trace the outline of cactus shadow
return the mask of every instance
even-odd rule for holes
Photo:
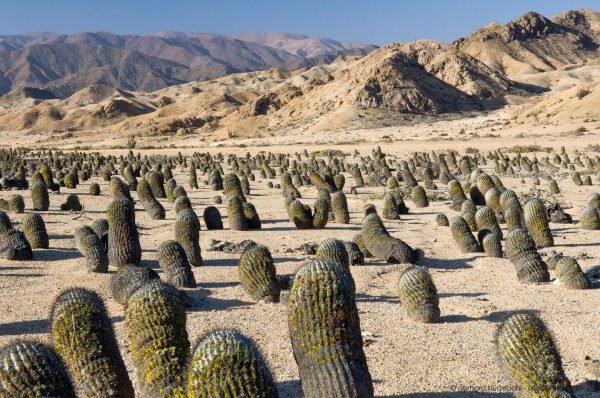
[[[209,289],[199,288],[200,289],[186,290],[187,300],[186,310],[190,312],[196,312],[216,310],[217,311],[225,310],[233,308],[242,308],[254,305],[256,303],[234,299],[221,299],[214,297]]]
[[[468,269],[473,267],[466,263],[474,260],[479,257],[473,256],[467,258],[449,259],[431,258],[427,257],[419,263],[427,267],[427,268],[455,270],[456,269]]]
[[[276,382],[277,390],[280,397],[302,397],[303,395],[301,381],[299,380],[285,380],[287,381]]]
[[[536,310],[527,309],[525,310],[520,310],[498,311],[492,312],[484,316],[480,317],[472,317],[464,315],[452,315],[442,316],[441,323],[459,323],[473,321],[486,321],[492,323],[500,323],[504,322],[507,318],[513,315],[523,313],[528,313],[536,315],[539,315],[540,311]]]
[[[74,249],[43,249],[41,250],[35,250],[33,258],[34,261],[56,261],[72,259],[83,257],[78,250]]]
[[[74,238],[74,236],[72,235],[60,234],[56,234],[58,235],[49,235],[49,239],[52,240],[69,240]]]
[[[399,304],[401,302],[400,301],[399,297],[390,296],[382,295],[372,295],[357,293],[356,296],[356,301],[359,302],[378,302],[395,303]]]
[[[413,393],[392,395],[388,395],[376,396],[379,398],[439,398],[443,397],[452,398],[511,398],[514,396],[512,393],[498,392],[489,392],[467,391],[453,391],[451,392],[443,392],[421,393]]]
[[[4,323],[0,324],[0,336],[13,336],[27,334],[38,334],[47,333],[49,330],[49,324],[48,320],[44,319],[40,319],[38,320],[21,321]]]

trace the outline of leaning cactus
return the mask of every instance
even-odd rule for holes
[[[53,348],[42,343],[33,341],[21,341],[13,343],[0,351],[0,396],[8,398],[34,397],[39,398],[47,397],[76,398],[75,391],[71,382],[69,374],[64,364]]]
[[[576,259],[569,257],[562,257],[556,262],[555,271],[557,277],[564,286],[570,289],[589,289],[591,285],[590,281],[581,269]]]
[[[195,212],[190,209],[185,209],[177,214],[174,227],[175,239],[183,248],[185,252],[190,265],[194,267],[201,266],[202,264],[201,248],[199,243],[200,239],[200,222]]]
[[[595,206],[587,206],[581,211],[580,218],[580,222],[583,229],[590,230],[600,230],[600,213]]]
[[[275,268],[271,254],[267,247],[256,245],[248,249],[242,254],[238,268],[240,280],[242,285],[248,294],[257,302],[279,302],[280,288],[278,282]]]
[[[196,288],[196,281],[185,252],[181,245],[176,241],[172,240],[168,240],[159,245],[157,252],[158,254],[159,265],[163,271],[165,278],[165,282],[169,283],[178,288]]]
[[[548,282],[550,277],[548,272],[547,265],[542,261],[540,256],[536,249],[535,244],[532,238],[526,231],[516,229],[510,232],[506,238],[506,249],[507,255],[513,264],[517,273],[517,277],[521,283],[539,283]]]
[[[31,246],[27,240],[23,232],[13,229],[0,232],[0,259],[22,261],[31,260],[33,255]]]
[[[401,274],[398,284],[398,289],[401,302],[403,307],[411,319],[418,322],[427,323],[436,323],[440,321],[440,317],[439,300],[436,287],[430,274],[424,268],[417,266],[411,266]]]
[[[84,397],[134,397],[133,388],[120,353],[110,320],[102,299],[94,292],[79,288],[74,288],[63,292],[57,298],[52,308],[50,317],[51,323],[51,332],[56,350],[65,360],[72,376],[79,396]]]
[[[491,208],[487,206],[483,206],[476,212],[475,217],[478,232],[479,231],[484,230],[488,230],[499,237],[501,240],[503,237],[502,231],[498,224],[496,216],[494,212]]]
[[[133,363],[136,370],[138,382],[141,388],[140,396],[157,397],[183,397],[185,388],[184,376],[186,360],[190,346],[186,329],[186,316],[184,300],[182,294],[174,287],[156,280],[143,285],[130,296],[125,311],[125,326]]]
[[[137,229],[135,221],[135,212],[133,204],[130,200],[124,199],[115,199],[109,205],[107,211],[107,219],[109,224],[108,239],[108,255],[110,264],[118,267],[128,264],[139,265],[142,253]]]
[[[151,218],[155,220],[163,220],[165,217],[165,210],[161,203],[155,198],[148,182],[142,179],[137,185],[137,192],[138,198],[142,204],[144,208]]]
[[[115,199],[124,199],[131,200],[130,188],[128,184],[124,182],[120,177],[113,176],[109,183],[109,189],[111,196]]]
[[[160,280],[159,276],[153,269],[145,267],[140,267],[132,265],[127,265],[118,269],[117,272],[112,275],[110,282],[110,288],[112,296],[118,303],[125,305],[130,296],[137,290],[146,284],[154,280]]]
[[[327,200],[323,199],[317,199],[314,204],[314,213],[312,221],[312,227],[318,229],[324,229],[329,219],[329,214],[330,204]]]
[[[459,211],[463,202],[467,199],[464,192],[463,188],[457,180],[451,180],[448,184],[448,190],[452,203],[450,207],[455,211]]]
[[[166,198],[166,194],[164,186],[164,176],[158,171],[154,171],[149,173],[145,177],[149,184],[153,194],[155,198]]]
[[[43,181],[38,181],[32,184],[31,191],[31,196],[33,204],[33,209],[36,211],[47,211],[49,208],[50,202],[48,193],[48,189]]]
[[[361,265],[365,264],[365,256],[358,245],[358,244],[352,241],[343,241],[344,245],[348,254],[350,265]]]
[[[289,212],[291,220],[295,225],[299,229],[307,229],[312,227],[313,218],[310,207],[301,203],[299,200],[294,200],[289,206]]]
[[[248,230],[261,230],[261,221],[257,211],[253,204],[249,202],[245,202],[247,203],[243,203],[243,209],[244,215],[247,220]]]
[[[503,365],[516,383],[532,397],[574,397],[571,385],[563,370],[560,355],[556,348],[551,335],[541,320],[533,314],[522,313],[513,315],[502,324],[498,333],[498,349]]]
[[[414,250],[407,244],[398,238],[392,237],[386,229],[380,218],[375,214],[370,214],[364,218],[362,228],[361,236],[366,250],[375,257],[382,259],[390,263],[415,263],[423,253],[419,250]]]
[[[229,222],[230,230],[234,230],[245,231],[248,229],[248,220],[244,214],[243,199],[238,195],[234,195],[229,198],[227,206],[227,213]]]
[[[500,237],[494,233],[488,231],[481,240],[481,245],[484,251],[488,257],[502,258],[503,254],[501,242]]]
[[[454,238],[458,245],[462,253],[470,253],[481,252],[482,249],[471,231],[470,227],[462,216],[455,216],[450,222],[450,228]]]
[[[288,304],[289,308],[288,322],[294,355],[299,371],[303,392],[306,398],[325,397],[373,397],[373,386],[363,349],[359,316],[351,283],[346,272],[338,266],[317,261],[313,261],[299,270],[295,277]]]
[[[331,195],[331,202],[332,210],[334,214],[336,222],[342,224],[350,224],[350,217],[346,197],[342,191],[338,191]]]
[[[25,236],[26,240],[30,243],[32,249],[42,248],[46,250],[49,246],[49,240],[44,220],[43,220],[42,216],[36,213],[29,213],[22,219],[22,223],[21,227]]]
[[[554,242],[549,225],[548,216],[546,209],[542,201],[537,198],[532,198],[524,205],[524,218],[527,229],[534,240],[538,248],[542,248],[554,246]]]
[[[270,371],[255,343],[240,332],[233,330],[218,330],[209,333],[200,338],[193,349],[188,367],[187,386],[187,394],[188,398],[237,397],[278,398],[277,390]]]

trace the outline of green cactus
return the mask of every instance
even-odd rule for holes
[[[247,220],[247,225],[249,230],[261,230],[261,221],[256,209],[253,204],[249,202],[245,202],[243,205],[243,209],[244,215]]]
[[[335,219],[336,223],[345,224],[350,224],[350,217],[347,202],[346,196],[342,191],[338,191],[331,195],[331,205],[332,209]]]
[[[547,268],[547,265],[540,259],[526,256],[520,258],[513,263],[516,271],[518,280],[522,283],[544,283],[549,282],[550,278]]]
[[[504,216],[508,230],[509,232],[518,229],[526,229],[524,221],[522,208],[517,204],[511,206],[506,209]]]
[[[145,267],[140,267],[132,265],[125,265],[117,270],[117,272],[112,275],[110,282],[110,288],[112,296],[116,301],[123,305],[125,305],[132,294],[141,287],[154,280],[160,280],[159,276],[153,269]]]
[[[526,257],[526,258],[541,259],[541,257],[537,251],[535,243],[530,235],[525,230],[519,229],[515,229],[506,236],[506,253],[510,261],[514,263],[520,259]]]
[[[301,203],[300,201],[294,200],[289,206],[289,211],[291,220],[295,225],[299,229],[307,229],[312,227],[313,219],[312,213],[310,207]]]
[[[548,190],[551,194],[555,194],[555,195],[560,193],[560,189],[557,182],[553,179],[551,179],[548,183]]]
[[[489,206],[484,206],[479,209],[475,215],[477,230],[480,231],[486,229],[496,235],[501,239],[503,238],[502,231],[499,226],[494,212]]]
[[[358,245],[358,244],[352,241],[344,241],[343,243],[348,254],[350,265],[365,265],[365,256]]]
[[[183,186],[177,186],[173,189],[172,193],[172,197],[175,202],[179,197],[185,196],[187,197],[188,195]]]
[[[175,222],[174,231],[175,239],[183,248],[186,254],[189,264],[194,267],[201,266],[202,264],[202,259],[199,241],[200,241],[200,222],[195,212],[190,209],[184,209],[177,214]]]
[[[71,374],[79,396],[92,398],[97,397],[134,397],[134,391],[124,363],[120,354],[118,346],[108,314],[102,299],[94,292],[80,288],[72,288],[61,293],[56,299],[52,307],[50,317],[52,338],[57,351],[66,362]]]
[[[353,167],[351,171],[355,184],[356,187],[364,187],[365,183],[364,184],[364,179],[361,170],[357,167]]]
[[[512,315],[500,326],[497,338],[499,354],[503,365],[512,378],[530,397],[543,398],[574,397],[571,385],[564,373],[559,353],[555,346],[551,335],[541,320],[533,314],[523,313]]]
[[[22,219],[22,223],[21,227],[25,235],[25,237],[30,244],[32,249],[39,249],[37,248],[46,249],[49,247],[49,240],[44,220],[43,220],[42,216],[36,213],[29,213]]]
[[[1,211],[0,212],[0,233],[13,229],[13,227],[9,217],[5,212]]]
[[[108,233],[109,225],[107,220],[103,218],[95,220],[91,225],[91,228],[100,239],[104,248],[104,251],[107,252],[108,242]]]
[[[439,226],[449,226],[449,221],[446,215],[444,214],[438,214],[436,217],[436,224]]]
[[[155,198],[148,182],[142,179],[139,182],[137,186],[137,192],[138,198],[142,204],[142,205],[150,217],[154,220],[165,220],[165,210],[161,203]]]
[[[165,282],[169,283],[178,288],[196,288],[196,281],[186,254],[183,248],[177,241],[171,240],[167,240],[159,245],[157,252],[159,264],[164,273],[165,278]]]
[[[225,194],[229,198],[233,196],[239,196],[243,203],[246,201],[241,185],[241,183],[238,177],[235,173],[227,174],[223,180],[223,186]]]
[[[366,258],[371,258],[373,255],[369,252],[364,243],[364,240],[361,233],[358,233],[352,238],[352,242],[356,244],[361,252],[363,253],[365,259]]]
[[[148,397],[181,398],[185,397],[185,376],[186,360],[190,347],[186,327],[186,316],[184,299],[182,295],[175,287],[163,283],[158,280],[153,280],[143,285],[129,297],[125,311],[125,327],[132,359],[137,374],[137,378],[140,388],[140,396]]]
[[[255,343],[239,331],[229,329],[212,331],[199,338],[193,349],[188,367],[187,392],[189,398],[236,397],[277,398],[278,393],[270,371]]]
[[[230,230],[235,230],[244,231],[248,230],[248,221],[244,213],[243,200],[239,195],[234,195],[229,198],[227,206],[227,212]]]
[[[591,288],[591,283],[585,274],[581,269],[576,259],[569,257],[562,257],[556,262],[555,269],[556,276],[563,285],[569,289],[587,289]]]
[[[123,199],[132,200],[130,192],[130,187],[120,178],[114,175],[109,182],[109,189],[111,196],[115,199]]]
[[[338,266],[318,261],[313,261],[301,268],[296,275],[290,294],[288,304],[288,321],[294,356],[298,366],[304,397],[309,398],[332,397],[373,398],[373,386],[363,349],[359,317],[351,282],[346,271]]]
[[[174,209],[176,213],[177,214],[183,210],[188,209],[192,210],[193,208],[190,200],[188,196],[181,196],[174,200]]]
[[[47,211],[49,208],[50,202],[47,188],[44,182],[38,181],[32,184],[31,191],[31,196],[33,204],[33,209],[36,211]]]
[[[571,175],[572,179],[576,186],[580,186],[583,185],[580,174],[577,172],[573,172]]]
[[[69,194],[66,199],[65,203],[61,204],[60,207],[61,211],[81,211],[83,208],[79,200],[79,197],[75,194]]]
[[[389,220],[396,220],[400,219],[398,209],[398,205],[396,201],[395,197],[392,193],[388,192],[383,196],[383,203],[382,218]]]
[[[16,195],[11,195],[8,200],[8,210],[13,213],[23,213],[25,208],[25,204],[24,200],[22,196],[18,194],[14,194]]]
[[[450,207],[452,210],[459,211],[461,208],[463,202],[467,199],[464,192],[463,188],[457,180],[451,180],[448,184],[448,190],[452,203]]]
[[[65,175],[63,179],[64,185],[66,188],[71,189],[75,189],[77,185],[77,184],[76,180],[77,176],[70,172]]]
[[[494,181],[489,175],[485,173],[480,173],[476,180],[476,182],[477,186],[480,192],[485,196],[488,190],[492,188],[496,188]]]
[[[440,319],[439,299],[436,287],[430,275],[424,268],[417,266],[410,266],[401,274],[398,284],[399,297],[403,308],[406,312],[409,318],[415,321],[425,323],[438,323]]]
[[[318,247],[316,253],[316,259],[320,261],[337,265],[349,272],[350,261],[348,253],[344,244],[341,240],[330,238],[321,242]]]
[[[77,248],[87,261],[87,267],[88,271],[93,272],[104,273],[108,272],[109,261],[102,242],[99,236],[95,233],[93,229],[87,226],[79,226],[74,233],[74,241]]]
[[[140,265],[141,257],[142,252],[135,220],[135,212],[133,204],[130,200],[124,199],[114,199],[109,205],[107,211],[107,219],[109,224],[108,239],[108,258],[111,265],[119,267],[127,264]]]
[[[484,233],[480,240],[480,243],[484,251],[488,257],[503,258],[503,252],[500,237],[494,233],[488,230],[483,230]]]
[[[152,171],[145,176],[145,178],[148,182],[155,198],[159,199],[166,198],[166,194],[164,186],[164,178],[161,172],[156,171]]]
[[[312,223],[313,228],[320,229],[324,229],[329,219],[330,203],[325,199],[317,199],[314,204],[314,213]]]
[[[197,179],[197,175],[196,168],[192,165],[189,170],[189,185],[190,189],[197,189],[199,188]]]
[[[238,268],[241,284],[249,295],[257,302],[268,303],[279,302],[280,288],[277,278],[276,271],[270,251],[265,246],[255,245],[246,250],[241,256]]]
[[[171,179],[166,181],[165,186],[165,193],[168,200],[172,203],[176,200],[173,196],[174,189],[177,187],[177,182],[173,179]]]
[[[7,398],[44,398],[48,397],[75,398],[75,391],[66,367],[54,349],[43,343],[32,341],[19,341],[11,344],[0,350],[0,396]]]
[[[398,238],[392,237],[386,229],[380,218],[375,214],[370,214],[364,218],[361,232],[362,240],[366,249],[375,257],[386,261],[389,263],[415,263],[422,255],[421,250],[414,250],[407,244]]]
[[[100,194],[100,188],[99,184],[95,183],[91,183],[89,187],[89,191],[88,191],[91,196],[99,196]]]
[[[33,255],[31,246],[27,240],[23,232],[13,229],[0,232],[0,259],[22,261],[31,260]]]
[[[345,185],[345,177],[344,175],[340,173],[341,174],[336,174],[334,177],[334,184],[337,189],[337,190],[342,191]]]
[[[135,191],[137,190],[138,182],[135,173],[131,164],[129,164],[124,168],[123,172],[123,176],[129,188],[129,191]]]
[[[590,230],[600,230],[600,214],[597,208],[593,206],[587,206],[581,211],[580,218],[580,222],[583,229]]]
[[[283,187],[282,191],[282,195],[285,197],[288,193],[292,193],[296,198],[301,198],[301,194],[300,193],[294,185],[291,174],[288,172],[283,172],[280,178],[282,188]]]
[[[468,224],[462,216],[455,216],[450,222],[450,228],[454,238],[458,245],[462,253],[474,253],[483,251],[481,247],[474,236]]]
[[[309,178],[312,184],[318,189],[325,189],[331,193],[337,192],[337,188],[333,185],[326,181],[322,176],[315,172],[310,172],[309,174]]]
[[[208,230],[223,230],[223,224],[221,214],[217,208],[213,206],[209,206],[204,209],[203,216],[204,222]]]
[[[411,191],[411,199],[417,208],[420,208],[429,207],[429,203],[428,198],[426,192],[424,188],[418,185],[414,187],[413,187]]]
[[[545,207],[542,201],[537,198],[532,198],[524,205],[524,216],[525,224],[529,233],[530,233],[538,248],[542,248],[554,246],[554,240],[549,226],[548,215]]]

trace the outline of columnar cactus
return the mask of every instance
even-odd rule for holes
[[[153,194],[155,198],[166,198],[166,194],[164,186],[164,177],[160,172],[154,171],[149,173],[145,177],[149,184]]]
[[[189,170],[189,185],[190,189],[198,189],[197,173],[194,165],[191,165],[190,169]]]
[[[107,211],[107,219],[109,224],[108,239],[108,255],[110,264],[119,267],[127,264],[140,265],[141,257],[142,252],[135,220],[135,212],[133,204],[130,200],[124,199],[115,199],[109,205]]]
[[[66,367],[55,350],[46,344],[34,341],[15,342],[0,350],[0,396],[9,398],[30,397],[49,397],[76,398],[75,391]]]
[[[336,222],[342,224],[350,224],[350,217],[346,197],[342,191],[338,191],[331,195],[331,202],[332,210],[334,214]]]
[[[217,330],[200,337],[193,349],[188,367],[187,384],[187,393],[189,398],[234,397],[278,398],[278,393],[270,371],[255,343],[240,332],[233,330]]]
[[[399,279],[398,286],[399,295],[401,303],[409,318],[415,321],[425,323],[436,323],[440,321],[439,299],[436,287],[430,274],[424,268],[417,266],[409,266],[401,275]]]
[[[128,184],[126,183],[120,178],[114,175],[109,182],[109,189],[111,196],[115,199],[126,199],[131,200],[130,188]]]
[[[398,211],[398,205],[395,199],[394,195],[388,192],[383,196],[383,203],[382,218],[389,220],[396,220],[400,218]]]
[[[245,202],[243,205],[244,216],[246,216],[248,229],[253,230],[261,230],[261,221],[256,209],[253,204],[249,202]]]
[[[339,173],[334,176],[334,184],[337,189],[337,190],[342,191],[345,185],[345,177],[343,174]]]
[[[177,214],[174,227],[175,239],[183,248],[185,252],[190,265],[194,267],[201,266],[202,264],[202,259],[199,241],[200,241],[200,222],[195,212],[190,209],[185,209]]]
[[[110,282],[110,288],[112,296],[116,301],[123,305],[125,305],[132,294],[137,290],[146,284],[154,280],[160,280],[159,276],[153,269],[145,267],[140,267],[132,265],[127,265],[118,269],[117,272],[112,275]]]
[[[363,187],[365,183],[364,184],[364,179],[361,172],[360,168],[356,167],[353,167],[351,171],[355,182],[355,186],[358,187]]]
[[[414,250],[407,244],[398,238],[392,237],[386,229],[380,218],[375,214],[371,214],[364,218],[361,232],[362,240],[366,249],[375,257],[382,259],[390,263],[415,263],[420,257],[422,253],[418,250]]]
[[[557,277],[564,286],[570,289],[589,289],[591,285],[590,281],[581,269],[576,259],[569,257],[562,257],[556,262],[555,271]]]
[[[94,292],[80,288],[72,288],[61,293],[53,304],[50,316],[51,326],[51,332],[56,350],[66,362],[72,376],[79,396],[84,397],[134,397],[134,391],[121,355],[107,311],[101,298]]]
[[[428,197],[424,188],[418,185],[414,187],[413,186],[411,193],[411,199],[417,208],[419,208],[428,207],[429,205]]]
[[[482,251],[481,247],[474,236],[469,226],[463,217],[459,216],[455,216],[450,222],[450,228],[454,238],[458,245],[462,253],[473,253]]]
[[[185,366],[190,346],[186,329],[186,316],[184,299],[179,291],[174,287],[156,280],[145,284],[138,289],[129,297],[125,311],[125,326],[133,363],[136,370],[138,382],[141,388],[140,396],[155,397],[185,397]]]
[[[221,214],[217,207],[209,206],[204,209],[203,216],[204,222],[208,230],[219,230],[223,229],[223,224]]]
[[[33,183],[31,189],[31,196],[33,204],[33,209],[36,211],[47,211],[49,208],[50,202],[48,193],[48,189],[43,181],[38,181]]]
[[[243,200],[239,195],[234,195],[229,198],[227,206],[227,212],[230,230],[234,230],[245,231],[248,229],[248,221],[244,213]]]
[[[43,220],[42,216],[36,213],[28,213],[22,220],[22,225],[21,227],[25,235],[25,237],[30,244],[32,249],[42,248],[43,249],[47,249],[49,246],[49,240],[44,220]]]
[[[177,241],[171,240],[167,240],[159,245],[157,252],[158,256],[159,264],[164,273],[165,278],[165,282],[169,283],[178,288],[196,288],[196,281],[189,262],[187,258],[186,253],[181,245]]]
[[[148,182],[142,179],[139,182],[137,186],[137,192],[138,198],[142,204],[144,208],[151,218],[155,220],[163,220],[165,217],[165,210],[161,203],[155,198]]]
[[[504,216],[507,227],[509,232],[516,229],[526,229],[524,221],[523,212],[521,207],[516,205],[508,207],[505,211]]]
[[[0,233],[0,259],[23,261],[32,259],[32,249],[23,232],[14,229],[10,229]]]
[[[245,202],[245,198],[242,190],[241,183],[238,177],[235,173],[227,174],[223,180],[223,186],[225,193],[227,197],[231,197],[237,195],[238,195],[243,202]]]
[[[580,218],[580,222],[583,229],[592,230],[600,230],[600,214],[597,208],[593,206],[587,206],[581,211]]]
[[[298,366],[303,391],[305,398],[330,397],[373,398],[373,386],[363,349],[359,317],[351,282],[346,271],[338,266],[318,261],[314,261],[301,268],[296,275],[290,294],[288,304],[289,309],[288,322],[294,355]]]
[[[75,230],[74,237],[74,241],[76,246],[82,255],[87,259],[87,271],[103,273],[108,272],[108,268],[109,262],[108,257],[104,249],[104,246],[101,240],[91,227],[81,226]]]
[[[504,322],[499,329],[498,336],[498,348],[502,364],[515,382],[532,397],[574,397],[571,385],[563,370],[560,355],[556,348],[551,335],[541,320],[533,314],[522,313],[513,315]]]
[[[256,302],[267,303],[279,302],[280,288],[277,278],[276,271],[270,251],[265,246],[255,245],[246,250],[241,256],[238,268],[240,281],[245,290]]]
[[[329,219],[330,204],[327,200],[323,199],[317,199],[314,204],[314,213],[312,223],[313,228],[320,229],[324,229]]]
[[[318,189],[325,189],[332,193],[336,192],[337,188],[333,185],[327,182],[322,176],[315,172],[310,172],[309,176],[310,180],[314,186]]]
[[[191,202],[188,196],[179,196],[178,198],[174,200],[174,209],[176,213],[177,214],[183,210],[186,209],[193,209]]]
[[[79,197],[75,194],[69,194],[66,199],[65,203],[64,203],[60,205],[60,209],[63,211],[81,211],[83,208],[79,200]]]
[[[545,207],[541,199],[533,198],[526,203],[524,207],[524,217],[526,226],[528,231],[534,240],[538,248],[542,248],[554,246],[554,240],[549,226],[548,215]]]
[[[488,257],[502,258],[503,256],[501,241],[500,237],[494,233],[490,232],[485,234],[481,241],[481,245],[484,251]]]
[[[313,219],[311,210],[309,206],[303,204],[298,200],[294,200],[289,206],[289,211],[291,220],[295,225],[299,229],[307,229],[312,227]]]
[[[350,261],[348,253],[344,244],[341,240],[330,238],[321,242],[318,247],[316,253],[316,259],[320,261],[329,263],[337,265],[343,268],[344,270],[349,271]]]

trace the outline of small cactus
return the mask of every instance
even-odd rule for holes
[[[500,357],[505,368],[515,382],[532,397],[574,397],[572,388],[563,370],[560,355],[556,348],[551,335],[541,320],[533,314],[522,313],[513,315],[504,322],[499,329],[497,340]]]
[[[399,294],[402,305],[408,316],[415,321],[425,323],[436,323],[440,321],[440,317],[439,300],[436,287],[430,275],[424,268],[417,266],[411,266],[401,274],[398,284]]]
[[[202,264],[202,259],[199,241],[200,241],[200,223],[196,214],[192,209],[185,209],[178,213],[176,217],[174,229],[175,235],[175,240],[183,247],[190,265],[194,267],[201,266]]]
[[[279,302],[280,291],[280,287],[277,280],[276,271],[270,251],[265,246],[255,245],[246,250],[241,256],[238,269],[241,283],[248,294],[257,302]]]
[[[503,253],[502,249],[501,240],[499,236],[492,232],[488,232],[481,240],[481,245],[484,251],[488,257],[503,258]]]
[[[444,214],[438,214],[436,217],[436,224],[439,226],[443,226],[448,227],[449,225],[449,221],[446,215]]]
[[[329,219],[329,214],[330,204],[327,200],[323,199],[317,199],[314,204],[314,213],[312,223],[312,227],[318,229],[324,229]]]
[[[48,193],[48,189],[43,181],[38,181],[33,183],[31,189],[31,197],[33,204],[33,210],[38,211],[46,211],[49,209],[50,201]]]
[[[63,292],[58,296],[52,307],[50,318],[51,322],[51,332],[56,350],[65,360],[72,376],[79,395],[83,397],[134,397],[133,388],[119,350],[112,326],[102,299],[94,292],[79,288],[74,288]]]
[[[60,209],[63,211],[81,211],[83,208],[79,200],[79,197],[75,194],[69,194],[66,199],[65,203],[64,203],[60,205]]]
[[[24,200],[22,196],[18,194],[14,194],[16,195],[11,195],[8,200],[8,210],[13,213],[23,213],[25,208],[25,204]]]
[[[91,183],[88,191],[91,196],[99,196],[101,191],[100,188],[99,184],[95,183]]]
[[[496,235],[501,239],[503,238],[502,230],[500,228],[498,224],[496,216],[493,210],[487,206],[482,207],[476,212],[475,217],[478,232],[479,231],[486,229]]]
[[[31,260],[33,255],[31,246],[27,240],[23,232],[14,229],[10,229],[0,233],[0,259],[22,261]]]
[[[125,305],[132,294],[141,287],[154,280],[160,280],[159,276],[153,269],[145,267],[140,267],[132,265],[126,265],[118,269],[116,273],[112,275],[110,282],[110,288],[112,296],[116,301],[123,305]]]
[[[203,216],[204,222],[208,230],[219,230],[223,229],[223,224],[221,214],[217,207],[209,206],[204,209]]]
[[[420,208],[429,207],[429,203],[428,198],[426,192],[424,188],[418,185],[414,187],[413,186],[411,193],[411,199],[417,208]]]
[[[556,262],[555,271],[557,277],[564,286],[570,289],[587,289],[591,288],[591,283],[581,269],[576,259],[569,257],[562,257]]]
[[[350,224],[350,217],[348,209],[347,200],[345,195],[342,191],[338,191],[331,195],[331,204],[333,213],[335,217],[335,222],[342,224]]]
[[[185,252],[181,245],[177,241],[169,240],[160,244],[157,251],[158,255],[159,264],[164,273],[165,278],[165,282],[169,283],[178,288],[196,288],[196,281]]]
[[[414,250],[407,244],[398,238],[392,237],[386,229],[380,218],[375,214],[370,214],[363,221],[361,236],[365,247],[373,256],[384,260],[390,263],[414,263],[418,260],[422,253],[418,250]]]
[[[581,211],[580,218],[580,222],[583,229],[590,230],[600,230],[600,214],[597,208],[593,206],[587,206]]]
[[[474,236],[469,226],[463,217],[457,216],[451,220],[450,224],[450,228],[454,238],[458,245],[462,253],[474,253],[483,251],[481,247]]]
[[[22,219],[22,223],[21,227],[25,235],[25,237],[30,244],[32,249],[39,249],[37,248],[47,249],[49,246],[49,240],[44,220],[43,220],[42,216],[36,213],[29,213]]]
[[[108,239],[108,255],[110,264],[119,267],[127,264],[140,265],[141,257],[142,252],[135,220],[135,212],[133,204],[130,200],[124,199],[115,199],[109,205],[107,211],[107,219],[109,224]]]
[[[548,215],[545,207],[541,199],[533,198],[526,203],[524,207],[524,217],[526,226],[528,231],[534,240],[538,248],[542,248],[554,246],[554,240],[549,226]]]

